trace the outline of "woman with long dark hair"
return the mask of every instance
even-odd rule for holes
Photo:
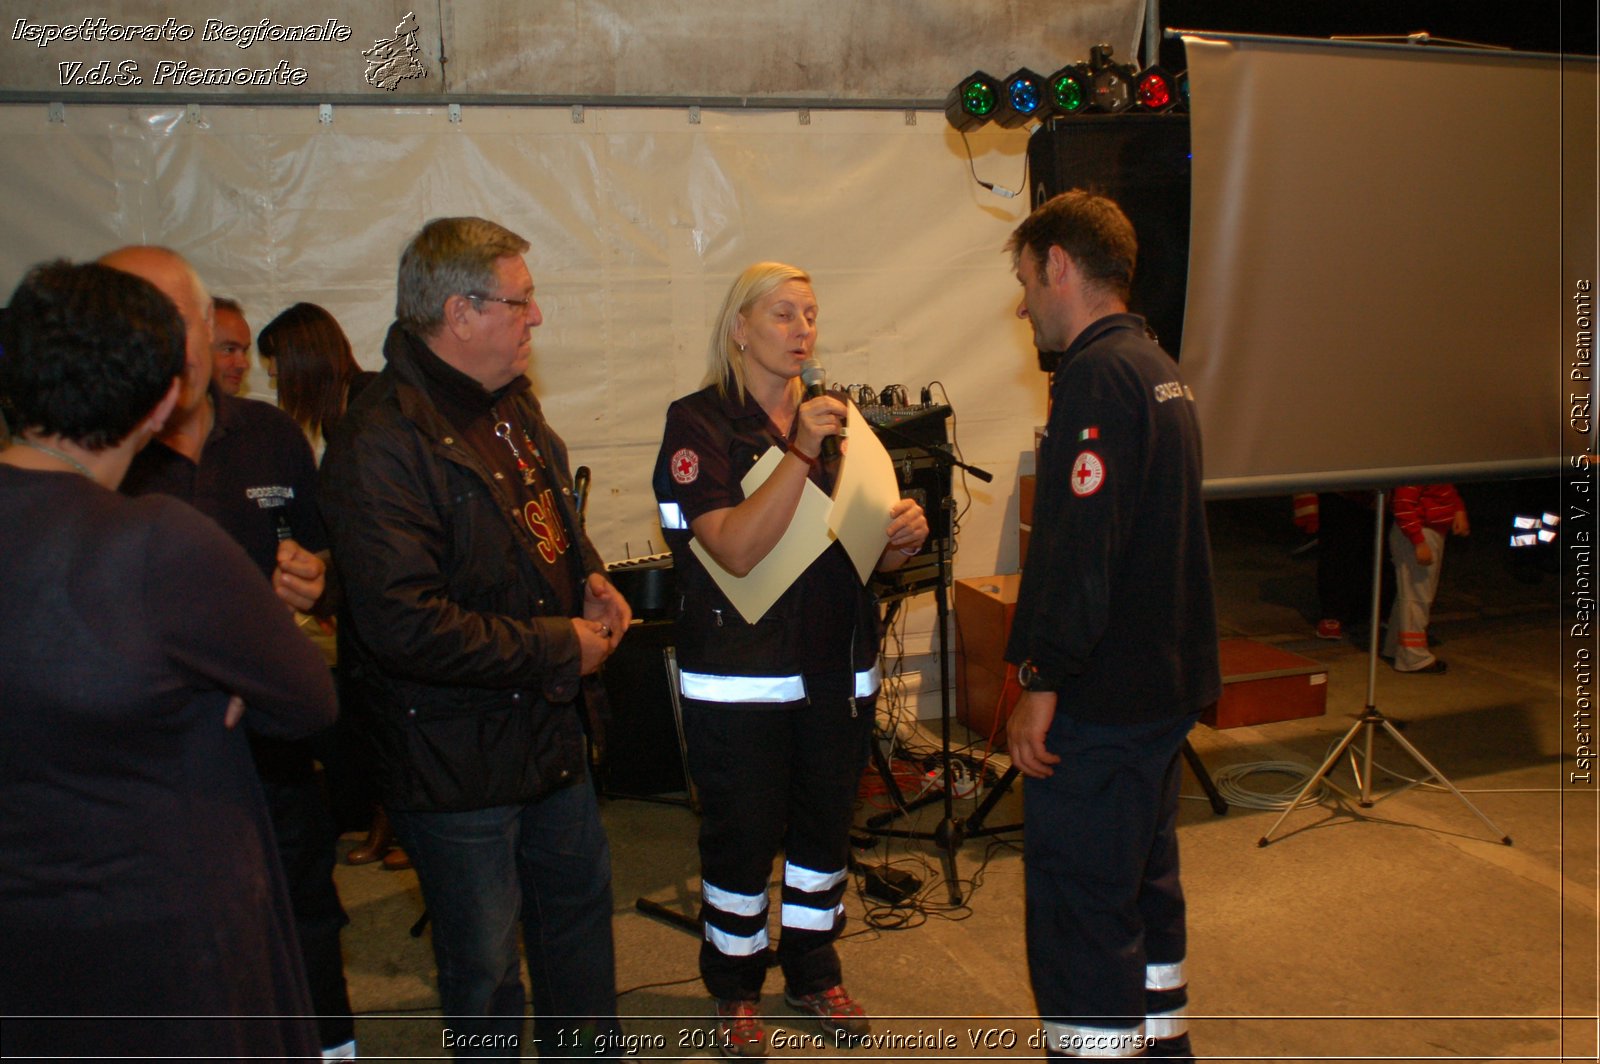
[[[332,314],[319,305],[301,301],[282,312],[263,328],[257,338],[258,353],[278,391],[278,405],[303,429],[320,462],[328,440],[350,402],[378,374],[359,369],[346,335]],[[371,809],[368,837],[345,854],[346,863],[361,864],[382,860],[385,868],[394,870],[411,868],[408,856],[394,845],[394,835],[385,811],[377,803],[371,779],[371,759],[353,712],[341,715],[334,747],[323,751],[330,792],[341,827],[359,827]],[[352,699],[350,689],[341,684],[341,699],[348,705]]]
[[[258,352],[278,390],[278,406],[291,416],[306,434],[320,460],[327,439],[354,395],[377,374],[361,370],[354,358],[349,340],[335,318],[323,307],[302,301],[282,312],[262,329],[257,339]]]

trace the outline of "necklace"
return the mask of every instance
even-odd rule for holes
[[[61,451],[19,436],[12,441],[15,443],[45,454],[68,464],[88,479],[95,480],[94,475],[89,468],[71,456]]]
[[[511,450],[525,486],[531,486],[535,478],[535,470],[528,463],[512,438],[512,425],[506,419],[499,419],[493,429],[495,436],[503,440]],[[542,454],[523,428],[521,434],[524,444],[542,466],[544,462]]]

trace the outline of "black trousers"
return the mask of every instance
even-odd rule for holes
[[[1142,1029],[1148,1016],[1180,1014],[1187,1001],[1185,985],[1171,977],[1181,970],[1186,951],[1185,903],[1180,878],[1176,829],[1181,747],[1196,718],[1189,716],[1141,725],[1090,724],[1058,712],[1047,738],[1047,747],[1062,758],[1050,778],[1025,780],[1025,871],[1027,946],[1031,980],[1041,1018],[1054,1037]],[[1141,1046],[1129,1044],[1120,1055],[1137,1055]]]
[[[1342,493],[1323,493],[1318,495],[1320,519],[1317,571],[1320,617],[1336,619],[1346,626],[1357,625],[1364,626],[1370,621],[1374,510],[1370,502],[1365,506]],[[1380,575],[1380,620],[1386,617],[1395,594],[1393,569],[1385,560]]]
[[[844,925],[842,898],[848,881],[849,837],[860,776],[866,765],[876,697],[853,697],[854,673],[840,671],[805,676],[806,701],[779,705],[684,701],[684,725],[689,763],[703,809],[699,840],[703,888],[701,975],[714,998],[759,1000],[768,960],[767,895],[773,860],[781,849],[786,854],[778,958],[790,992],[808,995],[841,982],[840,962],[833,945]]]
[[[273,776],[263,777],[262,782],[287,882],[322,1048],[341,1046],[355,1037],[345,977],[339,933],[348,922],[333,881],[337,831],[316,775]]]

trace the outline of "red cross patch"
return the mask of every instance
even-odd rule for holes
[[[691,449],[685,448],[677,451],[673,456],[670,462],[670,469],[675,481],[686,485],[692,483],[698,478],[700,462],[699,456]]]
[[[1073,465],[1070,481],[1072,492],[1076,495],[1082,497],[1091,495],[1098,491],[1105,481],[1105,468],[1099,456],[1092,451],[1085,450],[1079,454]]]

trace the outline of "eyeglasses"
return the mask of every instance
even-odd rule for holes
[[[515,299],[478,293],[466,293],[464,297],[476,302],[490,301],[503,304],[522,312],[526,311],[533,301],[533,296],[522,299]]]

